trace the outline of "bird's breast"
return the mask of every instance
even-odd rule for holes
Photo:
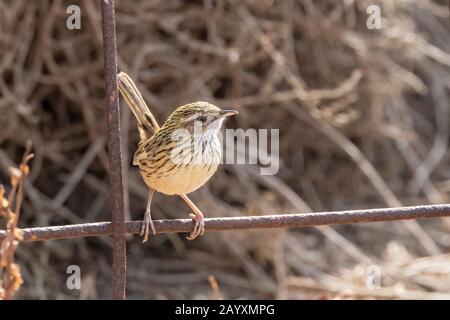
[[[140,165],[141,173],[147,185],[157,191],[169,195],[190,193],[196,190],[208,181],[217,169],[221,159],[221,147],[219,139],[211,139],[206,141],[200,140],[193,150],[201,150],[201,152],[191,152],[191,156],[181,158],[177,157],[173,157],[166,163],[162,167],[152,171],[147,170],[144,166]]]

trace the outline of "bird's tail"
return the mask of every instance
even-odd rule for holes
[[[160,128],[154,116],[150,111],[143,98],[141,94],[134,83],[128,75],[121,71],[118,75],[118,84],[119,90],[137,120],[140,137],[141,141],[150,138]]]

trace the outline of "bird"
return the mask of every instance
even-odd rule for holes
[[[139,143],[133,158],[133,165],[137,165],[142,177],[149,189],[146,208],[140,232],[144,243],[148,240],[150,229],[155,236],[156,232],[151,215],[151,204],[154,193],[158,192],[167,195],[180,195],[193,211],[189,216],[194,222],[194,227],[187,239],[192,240],[205,233],[204,214],[190,199],[187,195],[204,185],[215,173],[220,163],[222,148],[218,135],[225,119],[239,113],[235,110],[224,110],[206,101],[198,101],[181,106],[172,112],[164,124],[160,127],[131,78],[124,72],[119,72],[118,77],[118,84],[119,90],[130,108],[136,120],[139,133]]]

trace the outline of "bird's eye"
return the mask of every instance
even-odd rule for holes
[[[199,116],[197,119],[197,121],[200,121],[201,123],[205,123],[207,120],[206,116]]]

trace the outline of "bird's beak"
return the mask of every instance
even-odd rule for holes
[[[225,118],[239,114],[238,113],[238,111],[232,110],[221,110],[219,113],[218,119],[223,118]]]

